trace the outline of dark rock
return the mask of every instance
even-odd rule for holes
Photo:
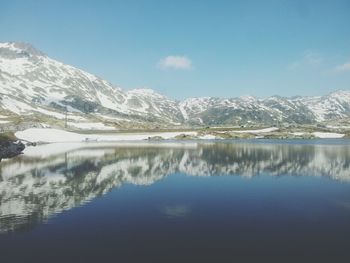
[[[7,158],[11,158],[16,156],[22,153],[25,148],[25,145],[21,142],[15,143],[17,142],[7,141],[3,141],[5,142],[0,142],[0,161],[3,159]]]
[[[151,136],[153,137],[148,137],[148,140],[153,141],[159,141],[165,139],[160,136]]]

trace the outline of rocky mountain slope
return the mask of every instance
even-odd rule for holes
[[[67,123],[68,127],[80,129],[111,129],[119,127],[134,128],[166,127],[200,125],[278,125],[282,123],[311,124],[344,119],[350,117],[350,91],[338,91],[325,96],[315,97],[303,97],[285,98],[276,96],[262,99],[252,97],[224,98],[192,98],[179,102],[168,98],[149,89],[138,89],[126,91],[94,75],[52,59],[27,43],[0,43],[0,125],[16,129],[31,126],[63,126]]]
[[[285,123],[308,124],[319,123],[332,120],[338,120],[346,118],[350,115],[350,90],[348,91],[337,91],[325,96],[313,97],[303,97],[285,98],[276,96],[260,99],[250,96],[234,98],[214,98],[210,97],[204,98],[193,98],[187,99],[179,104],[181,110],[185,119],[190,122],[195,123],[201,123],[211,125],[221,125],[226,124],[245,125],[250,123],[255,124],[267,124],[269,125]]]
[[[115,125],[127,125],[131,121],[135,123],[160,123],[175,124],[181,117],[175,102],[151,90],[144,89],[124,91],[102,79],[81,70],[54,60],[27,44],[19,43],[1,43],[0,48],[0,107],[2,116],[17,116],[27,120],[62,123],[65,119],[66,107],[68,112],[68,121],[85,123],[89,121],[108,123]]]

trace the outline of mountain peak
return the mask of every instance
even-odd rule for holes
[[[45,56],[47,55],[30,44],[25,42],[3,42],[1,43],[0,44],[0,52],[2,48],[3,49],[6,49],[14,52],[20,54],[24,54],[32,56]]]
[[[334,96],[332,97],[337,96],[350,96],[350,90],[337,90],[335,91],[330,93],[329,96]]]
[[[158,96],[156,97],[162,96],[162,95],[158,93],[154,90],[149,88],[136,88],[138,89],[133,89],[128,91],[129,93],[136,94],[152,96]]]
[[[243,101],[250,102],[255,102],[257,100],[254,96],[248,95],[242,95],[244,96],[240,96],[239,99]]]

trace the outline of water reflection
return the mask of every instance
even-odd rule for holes
[[[350,145],[316,145],[286,144],[222,143],[200,144],[195,143],[177,144],[160,144],[104,146],[94,145],[87,148],[80,148],[75,145],[70,145],[68,150],[62,152],[63,146],[49,145],[28,149],[25,155],[0,163],[0,233],[25,230],[29,229],[53,215],[80,205],[126,183],[141,185],[149,185],[174,173],[182,173],[194,176],[204,176],[235,175],[249,177],[264,174],[275,176],[287,175],[300,176],[326,176],[335,180],[350,181]],[[187,205],[180,205],[162,207],[162,213],[169,217],[183,217],[189,214],[191,210]]]
[[[169,218],[177,218],[186,217],[191,211],[191,209],[189,205],[167,205],[161,208],[162,215],[163,214]]]

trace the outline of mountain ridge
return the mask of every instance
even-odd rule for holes
[[[284,123],[307,124],[314,124],[345,119],[350,117],[350,90],[338,90],[323,96],[297,96],[289,97],[273,96],[266,98],[257,98],[253,96],[244,96],[231,98],[209,97],[200,97],[190,98],[180,101],[169,98],[151,89],[145,88],[124,90],[97,76],[77,68],[52,59],[44,53],[27,43],[11,42],[0,43],[0,125],[27,122],[43,125],[63,126],[67,118],[68,123],[100,123],[109,128],[142,128],[217,125],[221,126],[232,125],[279,125]]]

